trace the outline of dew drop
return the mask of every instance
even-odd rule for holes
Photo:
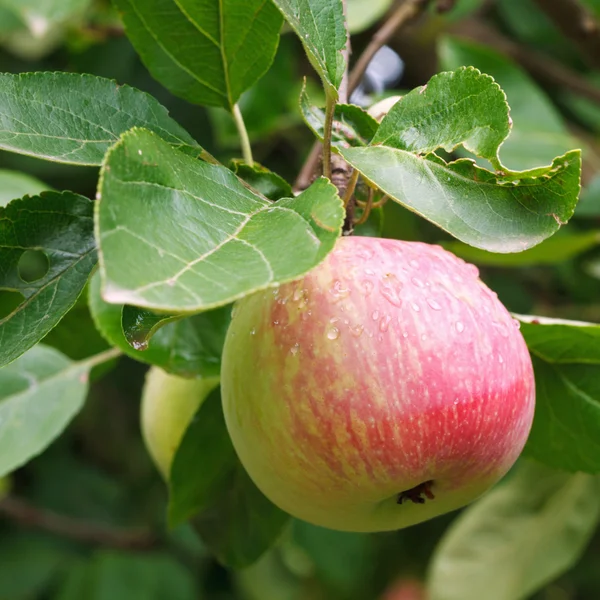
[[[465,328],[464,324],[460,321],[457,321],[455,324],[456,331],[459,333],[461,333],[463,332]]]
[[[520,329],[521,325],[520,321],[516,319],[513,319],[513,325],[514,325],[516,329]]]
[[[360,337],[364,331],[364,327],[361,325],[357,325],[355,326],[350,328],[352,335],[356,337]]]
[[[333,287],[329,292],[334,296],[335,300],[333,301],[337,302],[346,298],[350,294],[350,290],[343,285],[341,281],[336,280]]]
[[[420,288],[426,287],[425,286],[423,282],[423,281],[416,277],[412,277],[411,280],[413,284]]]
[[[328,321],[333,324],[339,321],[339,319],[335,317],[333,317]]]
[[[338,328],[336,327],[332,327],[328,330],[327,335],[328,339],[333,340],[337,339],[339,337],[340,333]]]
[[[499,354],[498,357],[498,361],[501,365],[504,361],[503,356]]]
[[[380,285],[380,290],[383,297],[394,306],[400,307],[403,304],[400,295],[403,285],[394,274],[386,274],[383,279]]]
[[[408,339],[408,334],[407,332],[403,332],[402,335],[402,337],[406,339],[407,337]]]
[[[370,295],[372,293],[374,286],[373,282],[369,280],[365,280],[362,285],[366,296]]]
[[[279,325],[279,321],[278,320],[274,320],[276,321],[273,321],[273,325]]]
[[[427,339],[427,335],[426,334],[422,334],[421,336],[421,340],[424,341]]]
[[[391,320],[391,316],[387,315],[383,317],[383,318],[380,322],[380,327],[379,327],[381,332],[385,332],[388,330]]]
[[[419,312],[420,310],[420,306],[418,304],[414,303],[411,304],[412,309],[416,312]]]
[[[376,321],[379,319],[380,315],[379,311],[374,311],[372,314],[372,318],[375,322]]]
[[[249,334],[254,336],[256,333],[256,329],[254,328],[252,328],[250,332],[251,333]]]
[[[371,269],[367,268],[366,270],[365,268],[365,274],[370,276],[375,275],[375,271],[374,271]]]
[[[299,343],[295,343],[290,350],[290,353],[294,356],[296,356],[298,354],[299,350]]]
[[[415,268],[419,268],[419,262],[417,260],[413,259],[409,261],[409,263],[410,265]]]
[[[434,299],[430,298],[427,299],[427,304],[434,310],[438,311],[442,309],[441,305]]]

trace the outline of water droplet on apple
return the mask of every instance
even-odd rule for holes
[[[403,304],[400,295],[403,285],[394,274],[386,274],[383,279],[380,285],[380,290],[383,297],[395,306],[399,307]]]
[[[381,332],[385,332],[388,330],[390,322],[391,322],[391,316],[387,315],[383,317],[383,318],[380,322],[380,327],[379,327]]]
[[[416,277],[412,277],[411,280],[413,284],[420,288],[423,288],[424,286],[424,285],[423,281]]]
[[[251,335],[255,335],[256,333],[256,329],[254,328],[252,328],[250,332]]]
[[[411,304],[412,309],[416,312],[419,312],[420,310],[420,306],[418,304],[414,303]]]
[[[295,343],[290,350],[290,353],[294,356],[296,356],[298,354],[299,350],[299,343]]]
[[[380,315],[379,311],[374,311],[372,314],[372,318],[375,322],[376,321],[379,319]]]
[[[426,334],[422,334],[421,336],[421,340],[424,341],[427,339],[427,335]]]
[[[515,328],[520,329],[521,325],[520,321],[516,319],[513,319],[513,326],[514,324]]]
[[[365,280],[362,285],[366,296],[370,295],[372,293],[374,286],[373,282],[369,280]]]
[[[279,321],[278,320],[274,320],[276,321],[273,321],[273,325],[279,325]]]
[[[403,338],[408,338],[408,334],[407,332],[403,332],[402,335]]]
[[[374,271],[371,269],[367,268],[366,270],[365,268],[365,274],[370,275],[370,276],[375,275],[375,271]]]
[[[350,328],[352,335],[356,337],[360,337],[364,331],[364,327],[361,325],[357,325],[355,326]]]
[[[455,324],[456,331],[459,333],[461,333],[464,331],[465,327],[465,326],[461,321],[457,321]]]
[[[411,259],[409,262],[410,265],[414,268],[419,268],[419,262],[415,259]]]
[[[341,281],[336,280],[333,287],[329,292],[334,296],[335,300],[333,301],[338,302],[348,297],[350,290],[343,285]]]
[[[339,337],[340,333],[338,328],[336,327],[332,327],[328,330],[327,335],[328,339],[333,340],[337,339]]]
[[[430,298],[427,299],[427,304],[434,310],[438,311],[442,309],[441,305],[434,299]]]
[[[504,360],[501,354],[499,354],[498,357],[498,361],[501,365],[504,361]]]

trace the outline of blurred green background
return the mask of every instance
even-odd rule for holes
[[[95,383],[85,409],[47,451],[2,483],[11,491],[12,504],[0,505],[0,600],[234,600],[423,600],[418,583],[424,579],[432,552],[455,514],[402,531],[375,535],[337,533],[295,521],[278,545],[253,566],[241,572],[228,571],[212,559],[190,527],[168,532],[165,523],[167,492],[142,443],[139,422],[139,400],[146,367],[124,357]],[[494,76],[507,93],[515,128],[501,151],[503,162],[515,170],[548,163],[554,156],[575,147],[584,148],[584,186],[577,216],[551,240],[519,256],[492,256],[451,241],[441,231],[392,202],[370,220],[368,232],[388,237],[446,243],[453,251],[478,264],[483,278],[511,311],[600,322],[600,77],[572,41],[562,35],[532,0],[463,0],[443,16],[432,11],[389,42],[406,63],[398,89],[406,90],[425,83],[434,73],[469,63]],[[0,72],[63,71],[98,74],[152,93],[204,147],[224,162],[239,155],[235,128],[225,111],[196,107],[174,97],[151,78],[130,45],[108,0],[0,0]],[[301,121],[297,101],[304,74],[317,84],[296,38],[284,34],[273,68],[240,102],[258,161],[293,182],[312,144],[311,134]],[[74,168],[1,152],[0,168],[33,176],[50,188],[71,190],[94,198],[98,172],[92,168]],[[577,566],[533,596],[539,600],[597,600],[600,596],[600,533],[594,537]],[[45,341],[74,359],[89,356],[108,347],[94,329],[84,297]],[[349,0],[355,55],[366,45],[392,1]],[[19,190],[35,191],[35,181],[18,179]],[[585,91],[568,85],[567,72]],[[600,2],[587,1],[590,10],[600,12]],[[9,195],[7,173],[3,173],[5,193]]]

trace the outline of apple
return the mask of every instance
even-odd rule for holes
[[[535,392],[531,359],[517,324],[495,295],[478,277],[478,269],[441,248],[423,243],[361,237],[343,237],[323,263],[300,280],[248,296],[237,303],[224,347],[221,380],[224,412],[229,433],[239,457],[254,482],[272,502],[295,517],[332,529],[362,532],[399,529],[462,507],[485,492],[509,470],[522,450],[532,424]]]
[[[425,586],[418,579],[402,578],[393,583],[386,591],[380,600],[426,600],[426,593]]]
[[[161,474],[167,481],[175,453],[191,420],[203,401],[218,384],[220,379],[214,377],[210,378],[190,379],[172,375],[157,367],[153,366],[148,370],[142,395],[141,408],[141,426],[143,438],[149,453]]]

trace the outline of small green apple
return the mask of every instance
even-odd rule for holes
[[[219,377],[189,379],[172,375],[155,366],[148,371],[142,395],[141,410],[141,424],[142,434],[148,451],[161,474],[167,481],[175,453],[191,420],[202,403],[219,382]]]

